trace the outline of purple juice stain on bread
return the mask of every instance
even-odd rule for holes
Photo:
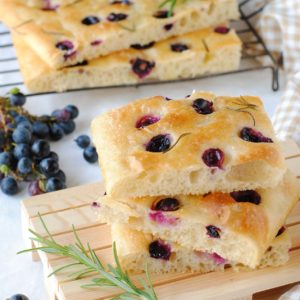
[[[103,41],[99,39],[97,40],[95,40],[90,43],[91,46],[97,46],[103,43]]]
[[[180,220],[179,218],[171,216],[165,215],[164,212],[160,211],[152,211],[150,212],[149,213],[149,218],[154,222],[162,226],[175,226],[179,224]]]

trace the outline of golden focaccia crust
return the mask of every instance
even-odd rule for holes
[[[108,195],[115,197],[135,197],[160,195],[201,194],[216,191],[229,191],[273,187],[278,184],[286,171],[286,167],[279,143],[277,141],[270,121],[259,98],[252,96],[231,97],[225,96],[217,96],[211,93],[201,92],[195,92],[184,99],[174,100],[159,96],[135,101],[121,108],[110,111],[94,119],[91,126],[94,143],[97,149]]]
[[[174,16],[167,17],[167,10],[161,11],[159,7],[161,1],[155,0],[138,0],[121,3],[117,1],[97,0],[86,0],[78,1],[73,4],[58,8],[53,11],[29,7],[10,0],[0,0],[1,9],[0,14],[0,19],[18,35],[50,66],[56,69],[75,64],[120,50],[127,49],[132,45],[137,44],[143,45],[151,42],[165,39],[169,37],[194,31],[203,28],[216,25],[238,17],[237,0],[192,0],[181,2],[175,7]]]
[[[241,52],[241,42],[233,29],[227,32],[228,28],[227,25],[221,25],[215,28],[203,29],[155,43],[151,43],[144,49],[133,49],[124,50],[86,62],[85,64],[66,68],[59,70],[53,70],[35,53],[31,49],[21,37],[13,35],[13,39],[22,73],[24,81],[28,89],[33,92],[60,91],[89,87],[121,85],[134,84],[154,80],[172,80],[182,78],[190,78],[204,74],[224,72],[235,70],[239,67]],[[149,65],[148,70],[136,69],[140,60]],[[228,33],[219,33],[218,30],[224,30]]]
[[[158,237],[138,231],[132,229],[124,224],[114,223],[111,228],[112,238],[116,245],[118,257],[123,268],[129,272],[134,273],[141,273],[145,271],[145,264],[150,273],[173,273],[196,272],[205,273],[215,271],[224,271],[225,267],[231,266],[237,271],[249,269],[237,262],[227,260],[216,253],[203,252],[190,249],[169,241],[164,241]],[[285,264],[289,258],[289,250],[291,247],[291,241],[287,230],[275,237],[270,246],[265,252],[257,268],[264,268],[270,266],[279,266]]]
[[[300,197],[300,184],[293,174],[288,172],[281,183],[276,188],[241,191],[229,193],[211,193],[201,196],[191,196],[185,195],[136,198],[132,199],[123,197],[118,199],[106,196],[98,199],[100,207],[97,211],[98,216],[101,221],[111,224],[117,223],[128,226],[132,229],[153,235],[169,242],[177,243],[189,249],[211,253],[216,253],[228,261],[239,263],[249,267],[254,268],[258,266],[263,256],[284,223],[288,215]]]

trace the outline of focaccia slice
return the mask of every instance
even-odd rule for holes
[[[211,253],[189,249],[172,242],[167,242],[150,234],[145,234],[142,232],[131,229],[124,224],[113,224],[111,229],[112,235],[112,239],[116,244],[119,261],[124,269],[132,273],[141,273],[145,271],[146,264],[149,272],[161,274],[164,273],[179,273],[194,272],[205,273],[215,271],[222,271],[228,267],[232,267],[237,271],[243,270],[248,268],[236,262],[227,260],[216,253]],[[291,244],[287,229],[276,237],[263,255],[257,268],[274,267],[285,264],[289,258],[289,251]]]
[[[16,35],[25,40],[27,44],[34,51],[52,68],[59,69],[63,67],[72,65],[117,51],[129,48],[133,45],[144,45],[178,35],[226,22],[230,19],[234,19],[238,17],[237,0],[199,0],[179,1],[175,8],[173,16],[168,17],[168,11],[160,9],[161,0],[138,0],[130,1],[84,0],[53,10],[43,10],[26,6],[11,0],[0,0],[0,18]]]
[[[230,192],[234,190],[241,190],[272,187],[278,184],[286,171],[286,167],[279,143],[276,138],[270,121],[263,107],[263,103],[258,97],[250,96],[231,97],[225,96],[217,96],[211,93],[195,92],[184,99],[173,100],[160,96],[135,101],[121,108],[107,112],[92,121],[92,134],[99,156],[99,160],[105,181],[107,194],[113,197],[136,197],[160,195],[201,194],[216,191]]]
[[[212,193],[201,196],[190,196],[184,195],[172,197],[165,196],[130,199],[123,198],[117,199],[106,196],[99,199],[99,206],[98,213],[99,219],[111,224],[118,223],[127,225],[132,229],[152,234],[166,241],[172,241],[190,249],[212,253],[216,253],[227,260],[236,262],[254,268],[258,266],[263,256],[300,196],[300,187],[299,182],[292,173],[287,173],[282,181],[277,187],[264,190],[262,189],[233,192],[229,194],[221,193]]]
[[[23,39],[13,34],[13,39],[25,84],[30,91],[35,92],[60,91],[88,87],[92,87],[135,84],[153,80],[160,81],[180,79],[181,78],[191,78],[204,74],[225,72],[238,69],[241,55],[241,43],[234,30],[231,30],[225,25],[214,28],[203,29],[155,43],[151,43],[142,49],[137,45],[133,48],[114,53],[71,67],[67,67],[60,70],[51,69],[26,43]]]

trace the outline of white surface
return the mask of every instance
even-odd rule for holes
[[[271,73],[267,70],[262,71],[216,77],[208,79],[171,84],[166,84],[133,88],[121,88],[84,92],[68,93],[59,95],[41,96],[29,98],[25,107],[31,112],[38,114],[49,113],[57,108],[61,108],[70,103],[77,105],[80,110],[80,115],[76,121],[77,127],[76,131],[62,140],[51,144],[52,149],[59,154],[61,167],[66,172],[68,187],[79,185],[100,180],[101,176],[97,164],[91,165],[84,161],[81,149],[76,146],[73,139],[80,134],[89,132],[89,125],[92,118],[110,109],[124,105],[130,101],[141,97],[157,95],[167,96],[171,98],[182,97],[191,93],[192,89],[212,91],[220,95],[258,95],[264,99],[267,112],[271,116],[274,112],[275,106],[279,102],[281,91],[274,93],[271,89]],[[15,293],[24,293],[32,300],[42,300],[47,299],[43,281],[42,265],[31,261],[30,255],[25,254],[16,256],[16,252],[26,247],[21,231],[20,200],[27,196],[26,189],[16,197],[7,197],[0,193],[0,300],[5,299]]]

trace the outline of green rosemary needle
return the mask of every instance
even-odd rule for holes
[[[164,6],[169,6],[168,14],[168,18],[169,17],[173,16],[174,9],[176,5],[177,5],[180,0],[165,0],[160,4],[159,8],[166,7]],[[188,0],[186,0],[181,0],[181,2],[184,2]]]
[[[247,113],[251,118],[253,122],[254,128],[256,125],[256,121],[254,116],[251,110],[257,110],[257,105],[253,104],[248,102],[244,97],[240,96],[241,97],[237,99],[231,103],[239,107],[238,108],[226,107],[229,111],[230,110],[237,112]]]
[[[59,255],[65,257],[71,258],[74,262],[65,265],[57,269],[47,276],[51,276],[59,272],[75,265],[82,266],[82,268],[79,272],[71,273],[70,276],[75,280],[92,273],[100,275],[99,277],[91,279],[91,283],[81,286],[84,288],[109,286],[114,287],[118,287],[125,292],[113,298],[113,300],[127,300],[131,299],[157,300],[157,297],[152,285],[149,275],[147,265],[145,269],[147,281],[142,279],[139,280],[143,288],[141,289],[134,284],[130,278],[127,272],[122,270],[118,257],[115,242],[113,244],[113,251],[115,266],[110,265],[104,266],[88,243],[85,248],[73,225],[72,228],[76,242],[74,244],[66,245],[62,245],[56,242],[54,238],[49,231],[45,223],[40,214],[38,215],[44,228],[48,236],[44,237],[29,228],[29,231],[32,235],[31,240],[38,243],[40,246],[28,249],[19,252],[17,254],[39,250],[43,252]]]

